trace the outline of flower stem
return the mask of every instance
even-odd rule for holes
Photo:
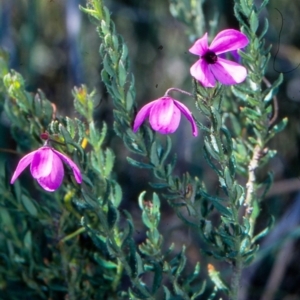
[[[169,96],[169,94],[171,91],[175,91],[179,92],[183,94],[185,94],[191,97],[193,97],[193,94],[190,93],[186,91],[182,90],[181,89],[172,87],[173,88],[169,88],[166,92],[164,96]]]

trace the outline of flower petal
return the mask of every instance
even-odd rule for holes
[[[41,147],[34,154],[30,168],[32,176],[36,179],[42,177],[48,176],[51,173],[53,165],[53,153],[51,148],[49,147]]]
[[[47,191],[52,192],[59,188],[62,183],[64,175],[64,170],[62,162],[60,157],[54,153],[53,154],[53,158],[52,163],[53,161],[52,169],[49,175],[44,177],[41,177],[37,178],[37,182],[41,185],[41,187]]]
[[[193,54],[201,56],[205,54],[207,52],[208,48],[208,36],[206,32],[205,34],[202,38],[197,40],[194,44],[189,50],[189,52],[193,53]]]
[[[214,87],[216,82],[216,81],[210,69],[209,65],[203,59],[199,59],[195,64],[194,63],[190,69],[190,71],[191,75],[199,81],[200,81],[201,84],[206,87]]]
[[[243,49],[239,49],[237,50],[233,50],[229,52],[229,56],[225,53],[221,53],[218,57],[220,58],[227,59],[228,57],[234,61],[238,63],[241,63],[241,57],[238,52],[238,50],[242,50]]]
[[[190,111],[186,106],[178,101],[174,100],[174,103],[183,114],[188,120],[191,123],[192,127],[193,135],[196,136],[198,135],[198,129],[191,112]]]
[[[133,128],[133,132],[136,132],[141,125],[148,116],[150,112],[151,108],[159,99],[151,102],[142,107],[138,113],[137,114],[135,118]]]
[[[241,63],[241,57],[238,52],[238,50],[234,50],[230,52],[230,53],[233,58],[235,62],[240,63]],[[239,50],[241,50],[240,48]]]
[[[174,104],[174,100],[170,97],[163,97],[158,100],[152,107],[150,112],[149,121],[151,126],[154,130],[159,132],[163,134],[167,134],[172,133],[178,128],[180,121],[181,115],[179,110]]]
[[[225,85],[230,85],[243,82],[247,76],[247,72],[246,68],[234,62],[225,59],[219,58],[218,57],[218,61],[214,64],[210,65],[212,73],[216,78],[220,82]]]
[[[24,170],[32,161],[33,157],[36,152],[37,151],[34,151],[26,155],[20,160],[12,177],[10,182],[12,185],[15,181]]]
[[[62,160],[71,167],[72,170],[76,181],[77,183],[81,183],[82,181],[82,177],[81,172],[77,165],[68,157],[61,153],[53,149],[53,152]]]
[[[216,55],[226,52],[239,49],[245,47],[249,42],[247,36],[239,31],[232,29],[228,29],[220,32],[214,39],[211,44],[209,48],[211,51],[215,52]]]

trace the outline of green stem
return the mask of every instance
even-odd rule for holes
[[[83,227],[80,228],[74,232],[70,234],[63,238],[60,242],[64,243],[65,242],[73,238],[86,231],[87,230]]]
[[[255,183],[256,185],[256,176],[255,174],[256,170],[259,166],[259,154],[261,150],[261,148],[257,145],[254,150],[253,153],[252,158],[248,166],[249,175],[248,176],[248,180],[246,184],[246,188],[247,190],[244,204],[246,208],[245,216],[248,220],[249,218],[250,226],[249,234],[252,238],[256,219],[252,213],[253,206],[253,203],[256,197],[255,196],[256,188]]]
[[[230,296],[229,300],[239,300],[240,279],[241,278],[242,266],[242,260],[239,256],[235,261],[235,265],[233,266],[233,270],[231,282]]]
[[[115,274],[114,281],[112,283],[112,288],[115,292],[116,291],[119,284],[120,280],[122,276],[123,271],[124,267],[123,269],[123,264],[118,259],[117,271],[116,276]]]

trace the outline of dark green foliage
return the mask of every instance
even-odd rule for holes
[[[54,106],[40,89],[34,94],[26,92],[24,78],[15,71],[8,71],[6,53],[0,52],[0,82],[1,105],[10,124],[11,134],[16,143],[18,157],[43,145],[39,134],[49,132],[51,146],[72,158],[81,169],[84,182],[78,186],[67,166],[63,185],[57,192],[49,194],[44,191],[30,178],[22,177],[12,185],[8,185],[13,168],[7,166],[5,173],[0,175],[0,189],[2,196],[0,208],[0,224],[3,229],[0,234],[0,299],[5,292],[12,299],[22,299],[22,293],[15,287],[20,287],[30,299],[59,299],[65,297],[72,299],[159,299],[200,299],[206,288],[206,282],[201,279],[199,261],[191,270],[185,245],[180,245],[180,251],[173,251],[174,243],[166,250],[166,239],[160,229],[162,208],[158,193],[146,198],[146,191],[140,194],[138,201],[141,212],[142,225],[146,228],[145,237],[138,245],[135,230],[137,222],[128,211],[119,209],[123,197],[121,188],[114,173],[115,155],[105,143],[109,128],[106,123],[94,120],[96,92],[91,91],[84,85],[73,88],[74,106],[77,114],[75,118],[59,115]],[[272,85],[264,78],[270,57],[269,50],[264,44],[264,36],[268,28],[267,20],[258,35],[259,14],[268,1],[263,1],[260,7],[255,7],[253,1],[235,1],[235,15],[250,42],[248,48],[238,51],[249,72],[246,83],[228,88],[218,85],[214,88],[206,89],[194,80],[195,105],[207,121],[196,121],[204,136],[204,158],[217,177],[219,189],[211,191],[197,176],[191,176],[188,172],[175,176],[174,171],[177,158],[172,152],[172,142],[170,137],[161,138],[145,124],[134,134],[131,127],[136,114],[135,93],[135,80],[130,68],[128,48],[119,34],[108,10],[101,0],[89,0],[86,8],[80,7],[91,19],[96,26],[101,42],[99,51],[102,61],[101,79],[114,104],[114,131],[123,141],[128,150],[135,153],[135,158],[127,157],[128,164],[150,171],[156,179],[150,185],[159,191],[184,226],[191,229],[203,246],[203,251],[217,260],[227,261],[232,268],[230,287],[212,264],[208,264],[208,274],[214,287],[209,292],[209,299],[215,299],[220,292],[232,299],[238,299],[239,279],[242,268],[250,263],[255,257],[258,247],[257,241],[267,233],[274,223],[271,217],[267,228],[254,236],[255,222],[259,214],[259,204],[271,186],[274,176],[269,172],[257,180],[257,175],[275,154],[266,144],[287,125],[287,118],[275,124],[275,97],[283,78],[281,74]],[[203,1],[173,0],[170,4],[171,14],[188,26],[190,41],[203,35],[205,24],[202,12]],[[34,183],[27,187],[28,180]],[[128,283],[123,284],[124,279],[128,279]]]

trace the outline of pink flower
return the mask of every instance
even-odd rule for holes
[[[20,160],[16,169],[13,175],[10,183],[13,184],[18,177],[30,163],[30,170],[32,175],[37,181],[41,186],[41,187],[47,191],[52,192],[59,188],[63,180],[64,173],[64,169],[62,161],[69,165],[73,171],[74,176],[77,183],[82,183],[82,178],[81,173],[79,169],[75,163],[69,158],[61,153],[55,150],[48,146],[43,146],[37,150],[30,153],[26,155]]]
[[[246,68],[235,62],[230,61],[220,57],[217,55],[224,53],[243,48],[249,43],[249,41],[246,35],[236,30],[228,29],[220,32],[214,39],[209,48],[208,43],[207,33],[200,39],[195,42],[195,44],[188,50],[192,53],[201,57],[190,69],[191,75],[199,81],[204,87],[214,87],[217,80],[225,85],[230,85],[240,83],[245,80],[247,73]]]
[[[178,101],[168,96],[164,96],[145,105],[138,113],[136,117],[134,122],[133,131],[136,132],[143,122],[149,115],[149,121],[151,126],[153,130],[160,132],[162,134],[167,134],[175,132],[179,125],[181,117],[181,112],[186,117],[191,124],[194,137],[198,135],[198,130],[195,122],[191,113],[187,107]]]

